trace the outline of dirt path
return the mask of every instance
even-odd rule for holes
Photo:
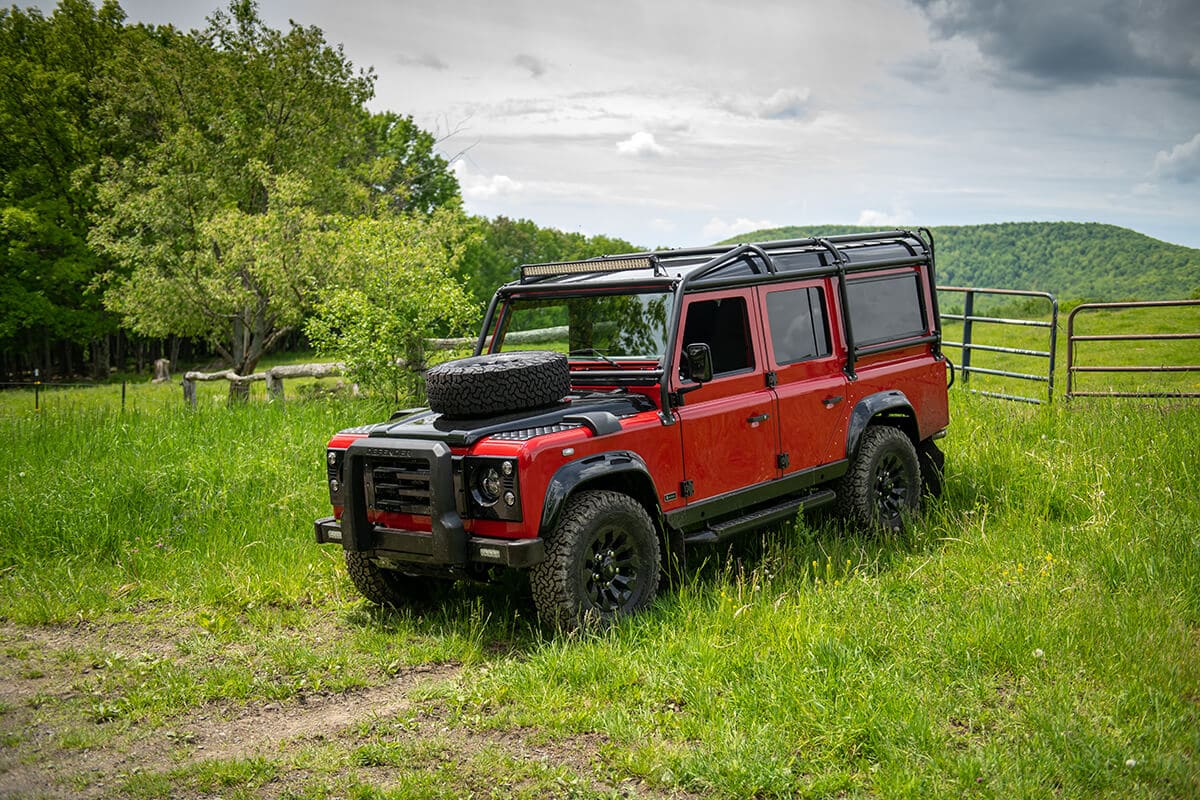
[[[275,776],[255,794],[277,797],[288,789],[301,792],[310,776],[307,769],[295,766],[303,753],[325,752],[341,763],[367,740],[385,747],[431,748],[442,757],[462,764],[485,750],[494,761],[496,753],[525,765],[534,761],[548,769],[565,769],[595,791],[661,797],[640,784],[615,786],[606,778],[600,753],[606,739],[594,734],[552,740],[533,729],[473,730],[452,725],[443,709],[420,698],[429,685],[458,681],[463,670],[456,664],[425,664],[380,677],[374,684],[354,691],[298,694],[283,702],[215,702],[196,707],[160,725],[98,721],[96,710],[104,700],[88,691],[105,658],[171,658],[177,655],[171,632],[130,624],[62,626],[22,626],[0,623],[0,798],[100,798],[125,796],[123,788],[133,776],[178,775],[206,762],[263,758],[274,764]],[[171,797],[201,797],[207,794],[173,784]],[[356,780],[373,779],[369,763],[354,773]],[[393,778],[394,770],[379,769],[373,778],[385,783]],[[382,737],[363,736],[375,723],[386,732]],[[336,782],[340,767],[335,766],[322,778]]]

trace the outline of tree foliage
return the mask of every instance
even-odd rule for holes
[[[105,260],[88,245],[87,236],[96,196],[96,163],[115,147],[101,132],[97,114],[98,99],[93,79],[105,73],[123,28],[123,12],[110,0],[97,9],[85,0],[63,0],[49,18],[34,9],[0,8],[0,342],[39,339],[47,346],[52,339],[84,344],[116,328],[116,320],[88,290],[95,275],[106,268]]]
[[[106,300],[135,331],[156,337],[171,333],[206,339],[241,374],[250,373],[261,356],[301,322],[323,280],[325,261],[318,243],[322,215],[366,203],[366,191],[343,166],[362,149],[357,135],[372,88],[371,75],[355,72],[340,50],[327,45],[320,30],[293,25],[286,34],[264,26],[251,2],[234,2],[227,12],[217,12],[201,35],[182,35],[171,29],[137,29],[129,38],[109,79],[125,84],[105,87],[104,121],[134,146],[125,157],[106,159],[91,242],[126,270],[113,276]]]
[[[589,237],[582,234],[565,232],[551,228],[542,228],[528,220],[514,220],[504,216],[493,219],[476,218],[474,223],[476,235],[464,252],[461,270],[470,291],[481,305],[489,301],[496,288],[519,277],[519,267],[524,264],[577,260],[603,255],[626,253],[640,249],[626,241],[601,235]]]
[[[391,112],[371,114],[363,123],[364,164],[361,173],[376,209],[398,213],[430,213],[439,207],[456,208],[460,206],[459,186],[447,160],[435,151],[437,141],[432,134],[418,127],[410,116],[404,116]]]
[[[431,336],[466,336],[478,321],[479,309],[456,276],[458,262],[470,235],[470,227],[460,213],[443,209],[428,217],[418,216],[347,219],[338,233],[333,258],[334,283],[306,325],[306,333],[321,353],[345,362],[347,374],[363,388],[395,397],[420,394],[420,375],[425,365],[424,338]]]

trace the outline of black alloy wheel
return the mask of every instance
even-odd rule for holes
[[[607,525],[598,531],[585,558],[584,567],[580,576],[584,582],[584,591],[596,609],[603,614],[614,614],[629,605],[638,587],[638,581],[646,579],[647,565],[641,564],[633,541],[628,532],[613,525]]]
[[[530,582],[539,617],[546,625],[566,629],[592,624],[602,625],[646,607],[656,595],[661,569],[661,551],[657,532],[645,508],[628,495],[608,490],[586,490],[573,495],[566,503],[558,522],[546,539],[546,559],[530,569]]]
[[[899,428],[886,425],[871,425],[862,433],[858,449],[846,473],[835,486],[838,513],[854,526],[866,531],[899,533],[904,530],[906,517],[918,509],[921,495],[921,475],[917,452],[910,438]]]

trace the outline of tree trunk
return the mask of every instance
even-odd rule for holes
[[[41,375],[43,380],[49,379],[52,365],[51,348],[51,342],[48,328],[43,327],[43,340],[42,345],[43,357]]]
[[[93,340],[91,345],[92,353],[92,375],[95,380],[106,380],[109,374],[110,352],[110,340],[108,335],[103,335]]]
[[[229,405],[244,404],[248,402],[250,394],[250,381],[230,381],[228,400]]]

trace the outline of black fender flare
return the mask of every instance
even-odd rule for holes
[[[654,483],[647,465],[638,454],[628,451],[606,451],[581,458],[563,465],[553,475],[546,488],[540,526],[540,531],[543,536],[553,529],[567,500],[577,487],[598,477],[627,476],[636,481],[644,480],[651,496],[656,497]],[[646,509],[653,519],[656,515],[656,509]],[[634,497],[640,502],[644,502],[643,497]]]
[[[860,438],[872,419],[882,414],[890,414],[911,418],[915,425],[915,414],[912,404],[901,390],[889,390],[866,396],[857,403],[851,413],[847,433],[846,457],[851,460],[857,451]]]

